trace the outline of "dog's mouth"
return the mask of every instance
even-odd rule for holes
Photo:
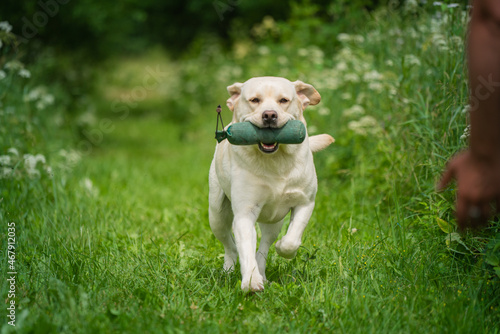
[[[261,151],[265,153],[273,153],[277,151],[279,147],[279,144],[277,143],[268,144],[260,142],[259,144],[258,142],[258,146]]]

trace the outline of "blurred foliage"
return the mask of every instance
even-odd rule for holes
[[[341,32],[348,31],[353,22],[362,22],[367,12],[376,8],[380,2],[376,0],[337,1],[321,0],[316,1],[306,0],[297,1],[281,0],[274,1],[210,0],[187,1],[127,0],[111,3],[94,0],[43,0],[38,2],[18,1],[0,1],[0,11],[12,26],[12,32],[17,38],[17,44],[13,51],[26,64],[37,64],[31,70],[36,78],[41,78],[54,89],[59,91],[63,108],[73,118],[93,108],[87,96],[95,94],[95,79],[107,71],[99,63],[113,68],[112,61],[118,57],[135,56],[159,46],[168,52],[169,57],[179,58],[193,64],[185,67],[186,71],[179,78],[181,82],[191,82],[198,74],[198,66],[205,64],[224,66],[225,56],[234,53],[239,60],[256,52],[250,49],[258,45],[267,46],[288,52],[303,47],[316,46],[329,56],[340,46],[335,36]],[[304,61],[303,57],[292,58],[294,63]],[[175,99],[168,99],[171,107],[177,105]],[[209,98],[210,91],[201,91]]]
[[[229,45],[248,31],[264,17],[269,16],[280,22],[291,22],[284,30],[281,40],[288,40],[297,28],[301,33],[294,37],[300,41],[308,40],[322,44],[322,37],[332,32],[328,23],[335,23],[335,27],[343,27],[337,23],[344,20],[344,27],[350,24],[349,17],[365,10],[370,10],[376,7],[380,1],[375,0],[337,1],[322,0],[314,1],[309,0],[297,1],[279,0],[275,1],[209,0],[186,1],[126,0],[111,3],[94,0],[43,0],[38,2],[20,1],[1,1],[0,12],[7,17],[24,44],[30,42],[32,52],[36,52],[41,44],[63,50],[85,50],[87,57],[101,58],[108,55],[125,52],[140,52],[146,47],[160,43],[173,54],[180,54],[188,48],[192,41],[201,36],[213,35],[224,41],[225,46]]]

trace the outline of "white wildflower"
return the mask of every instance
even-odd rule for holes
[[[279,33],[279,28],[276,23],[274,19],[270,16],[265,16],[260,24],[256,24],[252,29],[253,34],[260,38],[264,37],[269,34],[276,35]]]
[[[440,34],[434,34],[432,37],[432,41],[435,46],[440,50],[442,51],[446,51],[450,49],[449,48],[447,45],[446,39],[445,39],[444,35]]]
[[[65,162],[64,162],[62,167],[67,169],[75,167],[77,163],[81,160],[81,154],[74,150],[70,150],[69,152],[65,150],[59,150],[59,155],[65,158]]]
[[[43,99],[46,104],[53,104],[54,100],[54,96],[52,94],[49,94],[45,95]],[[240,71],[241,73],[241,68]]]
[[[470,110],[470,105],[468,104],[464,106],[461,112],[464,114],[468,113]]]
[[[335,68],[339,71],[344,71],[348,69],[348,67],[346,63],[344,62],[341,62],[337,63],[337,64]]]
[[[352,233],[350,234],[354,234],[359,230],[357,228],[352,228],[350,232]]]
[[[461,36],[460,36],[455,35],[450,38],[451,42],[455,44],[455,45],[460,47],[464,45],[464,44],[463,40]]]
[[[48,106],[53,104],[54,100],[54,96],[50,94],[45,94],[38,100],[36,104],[36,108],[39,110],[43,110],[44,109]]]
[[[40,162],[43,164],[46,162],[45,157],[41,154],[34,155],[30,154],[25,154],[23,157],[25,163],[24,163],[27,174],[31,177],[36,177],[40,176],[40,172],[36,169],[37,163]]]
[[[3,167],[0,172],[0,178],[9,178],[11,177],[13,173],[13,169],[8,167]]]
[[[360,79],[358,75],[354,73],[349,73],[344,76],[344,79],[349,82],[356,83],[360,81]]]
[[[354,35],[353,37],[352,35],[352,40],[357,43],[363,43],[364,41],[364,37],[360,35]]]
[[[48,99],[53,101],[53,96],[47,93],[47,88],[44,86],[38,86],[26,93],[23,98],[25,102],[34,101],[35,101],[43,99]]]
[[[52,167],[48,166],[44,166],[46,167],[44,168],[46,172],[49,176],[50,177],[54,176],[53,175],[53,171]]]
[[[331,114],[330,113],[330,109],[326,107],[321,107],[320,109],[319,107],[318,114],[324,116]]]
[[[303,48],[299,48],[297,52],[299,56],[305,57],[308,56],[309,53],[307,49]]]
[[[415,0],[407,0],[404,6],[404,10],[407,12],[415,12],[418,7],[418,2]]]
[[[92,182],[89,178],[85,178],[83,181],[83,184],[85,188],[89,191],[92,191],[93,187],[93,183]]]
[[[29,70],[23,68],[18,71],[18,75],[24,78],[30,78],[31,76],[31,74]]]
[[[40,93],[38,89],[36,88],[28,92],[28,94],[25,94],[23,99],[24,99],[25,102],[37,100],[40,95]]]
[[[1,156],[0,157],[0,165],[2,165],[6,166],[10,165],[11,161],[11,157],[8,155],[3,155]]]
[[[329,89],[334,90],[338,88],[341,84],[342,82],[337,77],[333,76],[328,76],[330,77],[325,78],[322,83],[317,84],[317,86],[323,89]]]
[[[320,65],[323,63],[324,53],[321,49],[317,48],[312,48],[310,51],[311,57],[311,61],[312,59],[313,63]]]
[[[257,50],[260,55],[268,55],[270,53],[270,49],[266,46],[259,46]]]
[[[352,62],[357,60],[357,57],[352,51],[349,47],[343,47],[337,54],[334,58],[335,61],[341,62],[345,61],[347,63],[352,63]]]
[[[17,149],[13,147],[10,148],[6,151],[9,153],[15,154],[13,155],[18,156],[19,156],[19,153]]]
[[[36,169],[27,169],[26,171],[29,177],[34,178],[39,177],[40,175],[40,171]]]
[[[411,54],[408,54],[404,56],[404,60],[405,64],[412,65],[420,66],[421,64],[420,60],[415,55]]]
[[[369,62],[359,61],[361,62],[355,63],[354,62],[355,67],[358,72],[364,72],[368,71],[371,67],[371,63]]]
[[[348,100],[352,99],[352,94],[347,92],[341,94],[341,98],[344,100]]]
[[[365,112],[364,108],[362,106],[358,105],[353,105],[353,106],[343,111],[342,115],[345,117],[357,117],[363,115]]]
[[[369,72],[368,72],[363,75],[363,79],[366,81],[377,81],[383,79],[383,75],[378,72],[379,71],[373,70]]]
[[[337,35],[337,37],[338,41],[343,42],[349,42],[351,40],[351,36],[349,34],[343,33],[341,33]]]
[[[99,190],[94,186],[92,181],[87,177],[82,180],[81,179],[80,185],[92,196],[96,196],[99,194]]]
[[[23,68],[23,64],[20,62],[16,60],[12,60],[12,61],[7,62],[4,66],[5,69],[10,70],[19,70]]]
[[[265,28],[270,29],[268,30],[275,28],[276,24],[274,18],[270,16],[265,16],[263,19],[262,24]]]
[[[97,120],[97,119],[93,112],[91,111],[86,111],[86,112],[80,115],[77,119],[78,124],[83,125],[92,125],[96,124]]]
[[[12,24],[11,26],[7,21],[1,21],[0,24],[0,30],[2,30],[8,33],[11,32],[12,28]]]
[[[0,80],[4,79],[6,76],[6,75],[5,71],[1,70],[0,71]]]
[[[465,140],[469,138],[470,134],[470,125],[468,125],[464,130],[464,132],[460,138],[460,139]]]
[[[245,57],[251,49],[252,47],[250,44],[250,43],[240,41],[235,43],[233,48],[234,52],[236,58],[240,59]]]
[[[408,36],[414,39],[418,38],[420,35],[420,33],[416,31],[413,27],[408,27],[410,28],[405,29],[405,36]]]
[[[378,123],[374,117],[370,116],[364,116],[358,121],[352,121],[348,123],[348,128],[354,132],[359,135],[363,135],[364,136],[370,134],[376,134],[380,129]]]
[[[358,94],[356,98],[356,104],[362,104],[366,98],[366,94],[363,92],[359,94]]]
[[[358,135],[366,135],[367,133],[366,129],[362,128],[359,123],[358,121],[352,121],[348,123],[348,128]]]
[[[402,35],[402,31],[398,28],[393,28],[388,31],[388,34],[391,36],[400,36]]]
[[[383,91],[383,85],[379,82],[370,82],[368,86],[368,88],[374,91],[379,93]]]
[[[45,157],[41,154],[37,154],[35,157],[35,159],[37,162],[41,162],[43,164],[47,163],[46,162],[46,161]]]

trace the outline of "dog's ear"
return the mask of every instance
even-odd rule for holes
[[[311,85],[303,82],[299,80],[293,82],[294,86],[295,86],[296,92],[300,100],[301,100],[303,109],[304,109],[309,105],[315,105],[319,103],[321,99],[321,97],[317,90]]]
[[[241,88],[243,84],[238,82],[231,85],[226,88],[228,92],[231,97],[226,101],[226,104],[231,111],[234,111],[234,108],[236,101],[239,97],[241,93]]]

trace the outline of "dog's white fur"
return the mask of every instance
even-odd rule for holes
[[[325,148],[335,140],[331,136],[324,134],[318,136],[306,137],[303,143],[292,145],[280,145],[275,153],[263,153],[257,145],[241,146],[231,145],[226,139],[217,145],[209,175],[209,219],[211,228],[214,234],[224,245],[225,252],[223,268],[228,271],[233,269],[239,255],[242,278],[241,288],[246,291],[256,291],[264,289],[266,260],[269,249],[280,232],[285,217],[291,210],[291,221],[286,235],[276,243],[276,251],[284,258],[290,259],[295,256],[300,245],[302,236],[313,211],[317,189],[317,180],[312,153]],[[297,119],[306,124],[302,111],[309,105],[314,105],[320,102],[320,95],[313,86],[299,81],[291,82],[287,79],[274,77],[260,77],[251,79],[243,83],[235,83],[227,88],[231,96],[227,101],[227,105],[233,113],[232,123],[248,121],[259,127],[266,127],[262,114],[265,110],[273,110],[277,112],[278,118],[275,127],[281,127],[289,120]],[[262,235],[258,250],[256,254],[257,236],[255,226],[255,222],[259,222]]]

